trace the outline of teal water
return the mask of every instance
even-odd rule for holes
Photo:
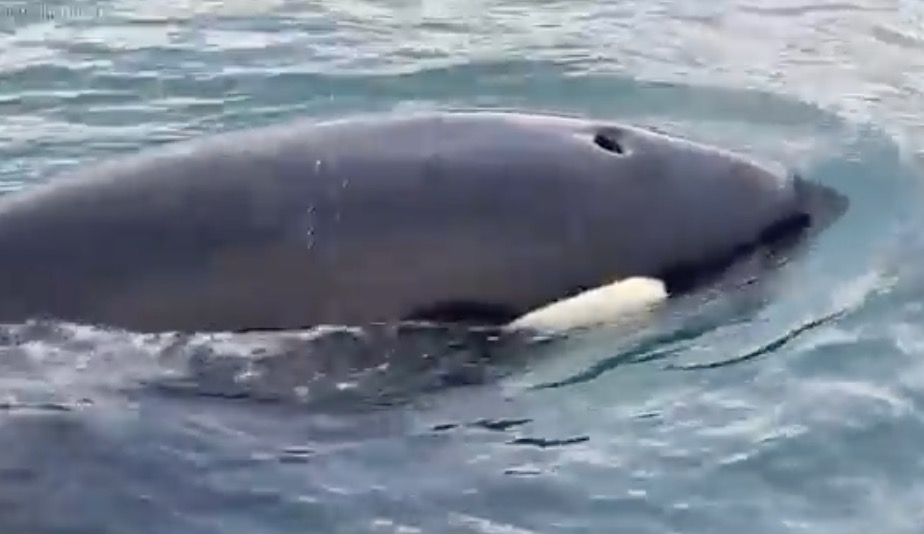
[[[0,533],[577,532],[678,533],[908,533],[924,531],[924,308],[924,233],[917,213],[920,173],[917,153],[924,140],[924,8],[910,1],[862,0],[827,2],[760,0],[693,1],[339,0],[49,2],[5,1],[0,6],[0,187],[11,191],[54,178],[56,171],[158,143],[295,117],[423,108],[516,108],[602,116],[648,125],[786,163],[850,196],[850,211],[800,258],[786,266],[765,293],[705,295],[638,329],[601,329],[561,341],[482,347],[425,332],[338,332],[251,336],[146,336],[61,324],[36,323],[0,328]]]

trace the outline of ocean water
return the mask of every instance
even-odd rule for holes
[[[332,330],[255,335],[143,335],[76,325],[38,322],[0,327],[0,532],[7,534],[80,533],[585,533],[910,533],[924,531],[924,277],[924,229],[919,213],[920,147],[924,146],[924,4],[893,0],[554,1],[494,0],[174,0],[152,4],[136,0],[45,2],[4,0],[0,6],[0,187],[8,192],[52,179],[58,171],[159,143],[307,115],[325,117],[372,111],[438,108],[515,108],[613,118],[660,128],[784,163],[850,197],[850,210],[757,295],[734,292],[702,295],[640,326],[598,329],[563,339],[480,342],[465,332]]]

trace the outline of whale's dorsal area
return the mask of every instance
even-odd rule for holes
[[[347,118],[321,122],[302,120],[175,143],[68,172],[40,186],[0,197],[0,323],[44,317],[144,331],[226,331],[282,329],[418,320],[518,325],[587,322],[593,313],[611,314],[697,284],[699,271],[712,272],[776,228],[805,227],[818,204],[804,201],[811,184],[728,151],[610,121],[502,112],[444,112]]]

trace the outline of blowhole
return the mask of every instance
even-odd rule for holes
[[[599,132],[595,134],[593,141],[596,145],[605,150],[620,155],[626,154],[624,148],[619,141],[603,132]]]

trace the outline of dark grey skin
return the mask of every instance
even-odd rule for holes
[[[320,325],[356,325],[407,320],[467,320],[497,324],[578,291],[634,275],[657,277],[731,254],[773,227],[804,215],[806,183],[724,151],[619,124],[560,117],[486,112],[363,117],[323,123],[302,121],[173,144],[61,175],[47,184],[0,198],[0,322],[11,323],[40,317],[143,331],[227,331],[304,328]]]

